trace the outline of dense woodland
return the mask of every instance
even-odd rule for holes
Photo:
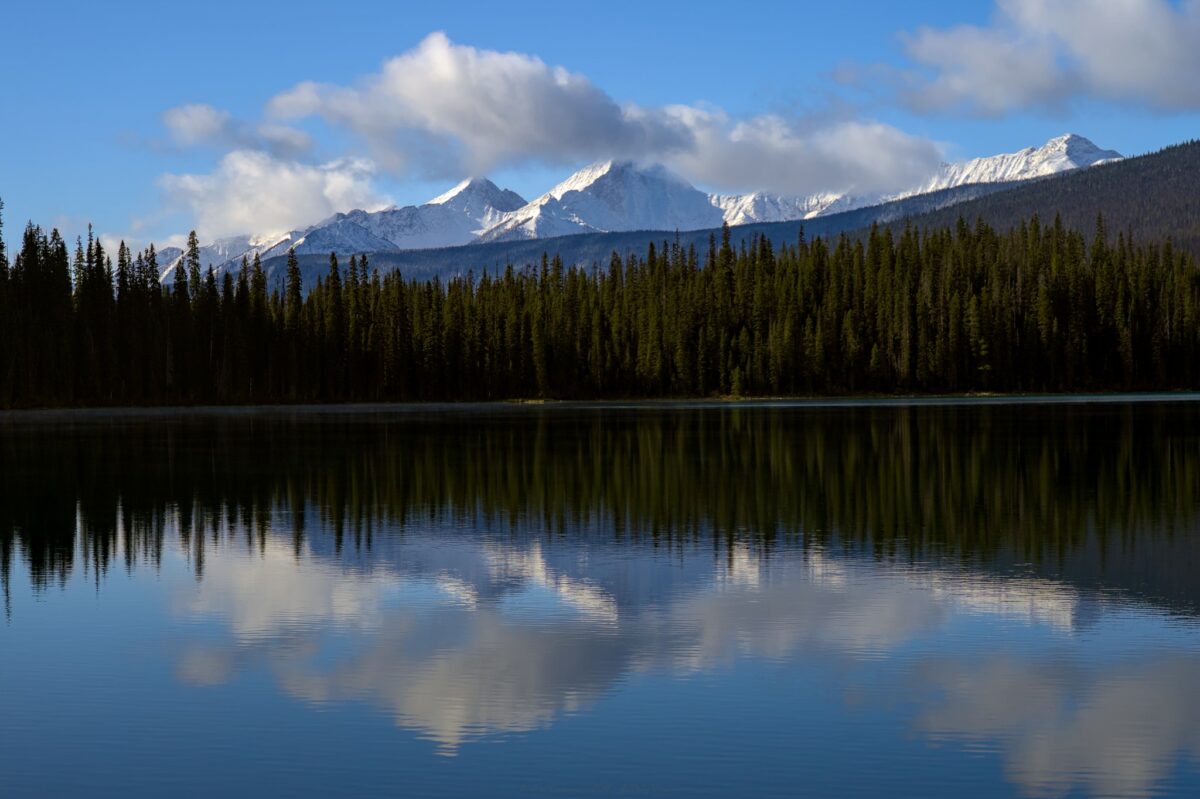
[[[331,254],[327,276],[306,287],[293,257],[282,289],[272,291],[257,260],[219,275],[202,267],[194,233],[182,263],[161,286],[156,251],[108,253],[96,238],[69,243],[30,224],[10,257],[0,248],[0,407],[206,403],[779,395],[866,392],[1044,391],[1196,388],[1200,383],[1200,275],[1192,258],[1167,244],[1134,242],[1126,235],[1108,236],[1101,218],[1092,237],[1034,218],[1006,233],[960,219],[953,228],[927,233],[876,228],[861,238],[816,239],[775,247],[763,236],[734,245],[728,228],[702,252],[666,241],[637,256],[587,268],[565,268],[559,259],[543,257],[540,265],[432,281],[407,280],[399,273],[378,274],[363,255],[343,265]]]

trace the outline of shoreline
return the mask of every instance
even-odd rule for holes
[[[424,414],[519,413],[539,411],[633,410],[812,409],[965,406],[1131,404],[1200,402],[1200,391],[1180,391],[1023,394],[979,393],[925,395],[841,395],[825,397],[725,397],[578,400],[528,399],[459,402],[443,401],[415,402],[186,405],[57,407],[0,410],[0,422],[132,418],[173,418],[178,417],[278,415],[345,416],[381,414],[414,415]]]

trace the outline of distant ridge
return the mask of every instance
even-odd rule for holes
[[[543,253],[560,256],[566,264],[606,267],[613,253],[644,255],[649,244],[678,240],[682,247],[694,246],[701,253],[707,249],[710,236],[720,238],[721,227],[681,232],[645,230],[578,234],[558,237],[491,242],[448,248],[370,253],[369,257],[372,270],[399,270],[407,277],[425,279],[469,273],[498,275],[509,265],[519,268],[539,262]],[[887,222],[1003,190],[1012,184],[976,184],[907,198],[876,206],[802,220],[750,224],[731,227],[735,242],[748,241],[755,235],[765,235],[777,243],[795,243],[802,229],[808,237],[829,236],[862,229],[876,222]],[[298,257],[306,287],[328,274],[328,255],[303,255]],[[272,285],[281,285],[286,257],[276,257],[263,262]]]
[[[1200,257],[1200,140],[1193,140],[1155,152],[1031,182],[1012,185],[1003,191],[968,200],[957,206],[932,209],[911,216],[908,222],[923,229],[934,229],[955,224],[959,217],[969,220],[981,218],[997,230],[1005,230],[1021,224],[1036,213],[1045,225],[1060,216],[1065,227],[1091,235],[1101,214],[1111,235],[1129,232],[1139,241],[1172,242],[1174,246]]]
[[[998,184],[1041,177],[1121,159],[1119,152],[1104,150],[1080,135],[1066,133],[1039,146],[955,164],[945,164],[925,183],[899,195],[883,196],[827,193],[788,197],[761,191],[738,195],[707,194],[661,165],[611,160],[585,166],[530,202],[482,177],[470,178],[422,205],[338,213],[305,229],[282,233],[230,237],[201,248],[200,261],[221,271],[257,254],[264,260],[284,255],[293,247],[298,255],[385,253],[478,244],[547,239],[571,235],[655,230],[684,232],[711,229],[725,222],[735,225],[812,219],[972,184]],[[159,261],[171,269],[181,254],[176,247],[162,251]]]
[[[960,217],[970,221],[981,218],[1000,231],[1020,224],[1036,212],[1047,225],[1059,214],[1067,227],[1091,235],[1098,214],[1103,214],[1110,233],[1131,231],[1137,240],[1172,240],[1176,246],[1200,257],[1200,151],[1200,141],[1170,147],[1155,153],[1024,182],[971,184],[811,219],[732,226],[734,243],[748,242],[756,235],[766,236],[776,244],[796,242],[802,228],[808,238],[866,231],[872,224],[887,224],[898,230],[909,224],[925,230],[954,225]],[[561,256],[565,263],[606,266],[611,254],[643,254],[650,243],[679,238],[681,246],[706,250],[710,236],[720,236],[720,227],[693,231],[633,231],[583,234],[543,239],[475,244],[462,247],[371,254],[371,265],[381,270],[398,269],[411,278],[426,278],[471,272],[498,274],[508,263],[518,267],[539,262],[543,252]],[[305,256],[300,258],[306,284],[327,272],[328,256]],[[265,264],[274,281],[281,273],[283,259],[272,259]]]

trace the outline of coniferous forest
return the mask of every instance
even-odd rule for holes
[[[1133,242],[1128,234],[1108,235],[1100,218],[1091,237],[1035,218],[1004,234],[979,222],[926,233],[878,228],[858,237],[804,240],[775,249],[765,237],[734,243],[728,228],[701,253],[666,240],[641,256],[575,269],[544,255],[541,264],[444,280],[416,281],[372,270],[368,257],[331,258],[326,277],[306,287],[293,257],[283,286],[271,288],[257,260],[218,275],[202,266],[194,233],[180,265],[160,283],[156,250],[107,252],[96,238],[69,243],[30,224],[11,253],[0,247],[0,407],[343,401],[469,400],[988,391],[1007,392],[1196,388],[1200,383],[1200,274],[1192,257],[1165,243]]]

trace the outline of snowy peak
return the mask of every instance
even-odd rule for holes
[[[706,195],[675,174],[660,165],[642,166],[630,161],[604,161],[584,167],[527,205],[510,214],[482,237],[482,242],[546,237],[598,231],[624,231],[644,229],[687,230],[720,225],[723,216]]]
[[[423,205],[388,208],[371,212],[359,209],[336,214],[304,229],[264,236],[235,236],[221,239],[201,248],[201,263],[220,268],[257,254],[264,259],[284,255],[292,248],[299,254],[326,254],[332,251],[342,254],[456,246],[467,244],[503,219],[505,215],[525,205],[525,200],[513,191],[500,188],[486,178],[468,179]],[[164,276],[180,259],[174,252],[175,257],[167,265]]]
[[[552,188],[533,202],[537,203],[551,198],[560,200],[569,193],[594,191],[597,186],[616,186],[637,183],[645,184],[654,183],[669,185],[677,189],[694,190],[689,183],[663,166],[657,164],[641,165],[629,160],[608,160],[586,166]]]
[[[832,193],[820,193],[808,196],[791,197],[758,192],[741,195],[710,195],[710,202],[722,211],[724,221],[734,225],[762,222],[773,222],[803,219],[849,209],[854,206],[852,198]]]
[[[1025,180],[1055,174],[1074,169],[1088,167],[1123,158],[1120,153],[1110,150],[1102,150],[1089,140],[1076,134],[1066,134],[1049,140],[1041,147],[1031,147],[1012,153],[980,158],[957,164],[946,164],[929,182],[901,196],[907,196],[974,183],[988,183]]]
[[[389,249],[439,248],[466,244],[501,221],[505,214],[523,206],[526,201],[514,191],[500,188],[487,178],[472,178],[462,182],[443,194],[422,205],[391,208],[376,212],[353,211],[343,216],[372,236],[390,243]]]
[[[1048,140],[1043,146],[1026,148],[1017,152],[981,158],[954,164],[943,164],[938,173],[918,187],[890,196],[855,196],[824,193],[798,197],[771,195],[759,192],[745,195],[712,195],[712,203],[723,210],[725,220],[731,224],[795,220],[826,215],[970,184],[1009,182],[1041,177],[1121,159],[1121,154],[1111,150],[1102,150],[1089,140],[1076,134],[1068,134]]]
[[[1117,151],[1101,149],[1090,140],[1077,134],[1068,133],[1052,139],[1040,148],[1031,151],[1035,154],[1040,154],[1043,158],[1050,159],[1056,154],[1061,154],[1064,164],[1069,163],[1071,168],[1081,168],[1124,158]]]
[[[490,212],[511,212],[521,207],[527,203],[519,194],[510,190],[500,188],[489,179],[480,177],[474,177],[463,181],[448,191],[429,201],[426,205],[437,205],[456,209],[476,219],[481,219]]]

